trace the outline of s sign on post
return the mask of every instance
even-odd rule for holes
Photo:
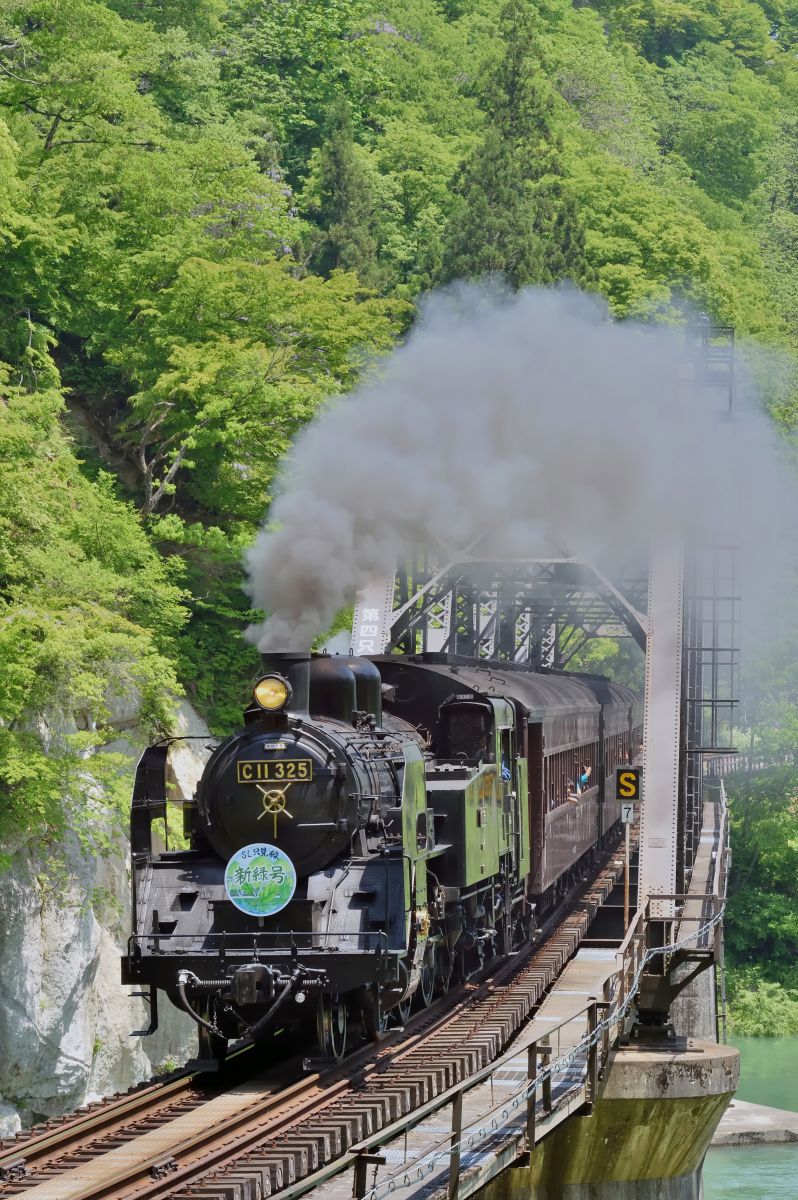
[[[616,799],[621,801],[621,820],[624,826],[625,838],[624,910],[624,934],[628,928],[629,924],[630,862],[630,828],[634,820],[635,810],[635,802],[640,796],[640,770],[636,768],[620,767],[616,769]]]

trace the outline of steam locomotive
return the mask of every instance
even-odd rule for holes
[[[600,677],[535,671],[524,665],[428,654],[371,658],[277,653],[266,658],[242,727],[216,747],[206,765],[193,803],[184,807],[185,849],[164,849],[158,835],[167,814],[166,743],[147,748],[137,769],[131,816],[134,927],[122,965],[123,983],[148,987],[154,1031],[159,989],[198,1023],[201,1060],[222,1059],[229,1040],[248,1035],[256,1040],[293,1030],[316,1039],[321,1055],[339,1061],[353,1036],[375,1037],[391,1012],[405,1020],[411,1004],[429,1005],[437,995],[528,940],[546,912],[556,905],[620,818],[611,781],[616,767],[633,759],[641,738],[641,707],[635,694]]]

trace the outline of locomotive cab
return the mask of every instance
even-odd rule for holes
[[[493,711],[489,703],[469,699],[465,701],[449,701],[440,708],[438,740],[438,759],[451,760],[475,767],[481,764],[491,764],[496,762],[496,731]]]
[[[438,760],[455,762],[475,768],[483,766],[499,765],[498,779],[505,784],[511,782],[515,774],[516,744],[516,718],[512,705],[504,699],[470,699],[453,699],[444,703],[439,710],[438,735],[436,740]]]

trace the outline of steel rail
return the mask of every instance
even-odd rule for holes
[[[113,1175],[107,1174],[71,1193],[87,1200],[123,1195],[142,1200],[159,1200],[199,1181],[226,1170],[257,1150],[274,1158],[279,1151],[267,1144],[275,1138],[306,1139],[318,1121],[347,1124],[345,1115],[329,1111],[349,1099],[352,1108],[361,1110],[382,1102],[382,1091],[407,1090],[409,1114],[384,1106],[383,1115],[374,1117],[377,1130],[392,1125],[391,1115],[412,1115],[451,1086],[471,1080],[480,1063],[502,1051],[577,948],[597,908],[606,900],[622,866],[614,846],[603,858],[595,876],[578,887],[549,918],[539,940],[523,955],[516,954],[480,983],[461,985],[416,1017],[405,1030],[392,1031],[381,1045],[362,1048],[338,1066],[246,1103],[216,1131],[202,1125],[200,1105],[196,1133],[173,1145],[165,1158],[163,1149],[141,1157],[133,1169],[129,1161]],[[131,1114],[145,1112],[147,1103],[159,1107],[166,1089],[156,1086],[120,1100],[87,1119],[39,1140],[51,1150],[67,1144]],[[18,1194],[51,1182],[60,1164],[49,1161],[45,1178],[14,1181],[8,1191]],[[364,1115],[361,1135],[343,1136],[334,1159],[371,1132],[370,1119]],[[443,1042],[452,1062],[446,1068],[434,1062]],[[188,1089],[194,1076],[170,1082],[176,1094]],[[13,1161],[26,1153],[26,1146],[12,1146],[3,1156]],[[429,1057],[423,1064],[412,1061],[417,1050]],[[529,984],[529,974],[536,972],[546,982]],[[100,1140],[93,1149],[93,1158],[104,1157]],[[74,1163],[66,1162],[61,1169],[68,1176]],[[305,1169],[295,1173],[308,1175],[306,1156]]]
[[[378,1073],[380,1058],[392,1053],[394,1046],[399,1053],[410,1053],[423,1037],[439,1032],[469,1008],[475,992],[470,994],[468,985],[461,985],[428,1009],[404,1030],[389,1031],[378,1047],[366,1046],[349,1055],[339,1067],[310,1075],[276,1092],[261,1093],[226,1122],[219,1146],[200,1155],[209,1142],[207,1127],[197,1131],[196,1136],[175,1146],[172,1151],[186,1157],[185,1166],[176,1173],[171,1172],[168,1182],[170,1191],[185,1173],[192,1176],[212,1170],[219,1160],[230,1154],[230,1135],[241,1129],[241,1135],[235,1139],[235,1155],[245,1152],[248,1144],[279,1134],[286,1124],[295,1122],[316,1109],[321,1098],[326,1106],[351,1089],[355,1080],[366,1080]],[[142,1156],[136,1168],[124,1167],[119,1177],[106,1179],[95,1189],[82,1193],[87,1199],[112,1194],[119,1183],[133,1184],[147,1179],[152,1171],[165,1157],[162,1149],[148,1157]],[[0,1194],[21,1194],[45,1181],[35,1178],[12,1179],[10,1187],[0,1189]],[[147,1118],[158,1114],[147,1110],[146,1105],[160,1100],[163,1093],[158,1087],[147,1089],[140,1106]],[[85,1122],[64,1132],[74,1131],[71,1141],[79,1141]],[[430,1027],[420,1031],[414,1027],[423,1018]],[[11,1152],[9,1162],[20,1161],[20,1147],[16,1154]],[[153,1183],[145,1192],[162,1190],[157,1183]],[[494,981],[488,978],[482,986],[488,990]],[[376,1070],[364,1075],[364,1068],[372,1065]],[[173,1082],[189,1084],[190,1079]],[[64,1165],[65,1174],[72,1164]],[[97,1132],[94,1124],[88,1132]],[[439,1011],[446,1000],[445,1011]],[[25,1165],[31,1165],[26,1156]]]
[[[138,1200],[152,1200],[172,1194],[186,1184],[237,1161],[247,1153],[312,1115],[319,1116],[336,1101],[353,1092],[356,1097],[365,1085],[382,1080],[384,1068],[380,1058],[399,1063],[432,1036],[445,1032],[449,1026],[467,1016],[478,1000],[487,998],[515,964],[505,964],[496,976],[490,976],[470,991],[468,985],[461,985],[410,1022],[405,1031],[399,1030],[388,1034],[395,1044],[381,1043],[378,1048],[368,1047],[349,1056],[339,1068],[302,1081],[291,1089],[301,1096],[308,1092],[306,1102],[285,1109],[286,1092],[273,1097],[274,1114],[268,1122],[259,1121],[254,1128],[245,1130],[231,1142],[229,1135],[234,1127],[228,1124],[221,1133],[219,1143],[198,1157],[189,1158],[165,1179],[149,1181],[131,1193]],[[101,1190],[81,1192],[82,1200],[99,1200],[108,1195],[115,1195],[114,1187],[106,1187]],[[249,1109],[234,1125],[240,1127],[251,1122],[253,1110]],[[195,1141],[196,1148],[201,1151],[209,1141],[206,1130]],[[136,1175],[145,1180],[150,1165],[148,1161]],[[182,1157],[190,1148],[186,1145],[174,1147]],[[359,1066],[374,1068],[356,1073]],[[417,1030],[419,1021],[426,1027]],[[267,1114],[264,1104],[262,1116]],[[402,1032],[411,1034],[403,1038]]]
[[[233,1086],[245,1076],[247,1060],[254,1050],[251,1044],[232,1050],[220,1075],[210,1075],[189,1065],[162,1078],[146,1082],[125,1093],[114,1095],[69,1114],[48,1120],[45,1127],[35,1126],[19,1134],[12,1140],[0,1140],[0,1196],[5,1192],[4,1184],[14,1180],[14,1168],[22,1159],[27,1170],[48,1163],[54,1153],[63,1154],[89,1146],[94,1139],[133,1128],[137,1120],[148,1120],[159,1113],[168,1118],[170,1109],[199,1102]]]
[[[592,891],[601,886],[604,877],[605,894],[593,899],[593,913],[585,914],[585,930],[596,910],[610,893],[623,867],[614,849],[606,856],[596,876],[578,889],[578,893],[568,898],[547,923],[545,940],[535,945],[527,957],[519,962],[517,957],[506,964],[473,995],[460,1011],[448,1013],[444,1026],[468,1017],[468,1010],[481,1001],[489,1000],[489,1007],[471,1031],[464,1030],[462,1036],[466,1039],[484,1026],[502,1021],[501,1010],[517,1008],[518,1000],[513,988],[523,986],[527,974],[536,968],[536,961],[560,957],[559,965],[552,970],[550,982],[559,975],[581,940],[570,928],[563,937],[571,943],[566,953],[562,946],[555,950],[552,944],[583,903],[589,908]],[[383,1143],[390,1128],[405,1129],[417,1124],[423,1112],[434,1111],[446,1102],[441,1097],[451,1089],[444,1085],[439,1093],[420,1105],[413,1105],[409,1112],[363,1139],[358,1139],[355,1146],[332,1158],[329,1163],[295,1183],[270,1188],[288,1197],[300,1196],[323,1180],[338,1174],[358,1159],[368,1147]],[[203,1193],[213,1191],[217,1177],[220,1189],[224,1190],[225,1168],[241,1173],[247,1171],[246,1148],[228,1145],[221,1156],[213,1152],[215,1164],[210,1162],[201,1176]],[[183,1194],[198,1184],[196,1163],[164,1180],[132,1193],[131,1200],[161,1200],[165,1197]],[[494,1068],[489,1061],[479,1072],[468,1071],[464,1078],[452,1080],[452,1092],[475,1086],[482,1074],[489,1076]],[[508,1035],[502,1039],[504,1049],[521,1026],[524,1018],[513,1021],[505,1014]],[[390,1061],[400,1064],[410,1054],[411,1047],[400,1046],[395,1049]],[[363,1084],[384,1079],[382,1072],[377,1071],[363,1078]],[[441,1029],[436,1027],[424,1033],[421,1044]],[[269,1140],[269,1133],[260,1132],[260,1145]],[[100,1197],[82,1195],[81,1200],[101,1200]],[[498,993],[503,987],[507,994],[498,994],[490,1001],[490,992]],[[329,1106],[326,1096],[318,1117]],[[562,919],[563,908],[567,913],[566,920]]]
[[[131,1190],[130,1185],[141,1181],[145,1186],[132,1189],[132,1195],[148,1199],[173,1192],[185,1181],[206,1175],[230,1159],[238,1159],[252,1147],[278,1135],[298,1122],[320,1112],[358,1087],[380,1076],[380,1058],[400,1059],[428,1037],[440,1032],[469,1009],[478,995],[495,985],[490,977],[471,994],[464,984],[421,1014],[404,1030],[390,1031],[378,1047],[366,1046],[349,1055],[340,1066],[307,1077],[270,1096],[259,1099],[228,1120],[218,1136],[218,1144],[207,1149],[209,1138],[207,1129],[198,1132],[195,1137],[174,1147],[173,1152],[186,1160],[169,1171],[167,1178],[152,1178],[152,1168],[164,1159],[163,1151],[143,1159],[132,1172],[127,1166],[118,1177],[104,1181],[96,1189],[81,1191],[82,1200],[101,1200],[106,1196],[118,1194],[117,1185],[124,1183],[126,1196]],[[424,1017],[430,1028],[414,1028]],[[237,1130],[242,1131],[231,1141],[230,1136]],[[455,1007],[444,1003],[454,999]]]
[[[150,1114],[156,1102],[173,1103],[182,1095],[188,1095],[197,1085],[201,1074],[188,1069],[179,1076],[160,1083],[148,1083],[128,1094],[116,1095],[91,1107],[69,1115],[63,1120],[58,1118],[45,1129],[35,1126],[19,1135],[8,1145],[0,1145],[0,1181],[3,1171],[23,1157],[27,1165],[46,1157],[54,1150],[66,1150],[70,1145],[83,1143],[87,1138],[127,1120],[141,1112]]]
[[[507,1129],[507,1139],[526,1144],[527,1151],[535,1148],[535,1116],[529,1117],[530,1104],[534,1113],[539,1088],[548,1086],[550,1092],[552,1078],[584,1058],[585,1082],[581,1089],[584,1099],[594,1099],[599,1073],[606,1067],[610,1052],[628,1017],[646,965],[658,957],[667,957],[700,942],[714,930],[723,918],[725,907],[725,859],[728,817],[725,795],[721,786],[719,821],[716,831],[717,850],[705,900],[711,903],[712,915],[686,919],[703,922],[694,932],[683,936],[679,928],[675,939],[667,944],[648,948],[636,963],[634,946],[638,936],[630,929],[621,949],[632,957],[634,974],[631,983],[624,987],[625,973],[620,967],[611,978],[615,984],[615,1003],[600,1004],[594,999],[577,1013],[571,1013],[548,1031],[547,1037],[583,1013],[588,1013],[588,1031],[561,1059],[553,1060],[550,1055],[544,1068],[536,1074],[536,1053],[529,1058],[529,1079],[468,1130],[453,1134],[434,1146],[409,1168],[402,1168],[369,1189],[356,1190],[357,1200],[383,1200],[413,1176],[420,1182],[434,1174],[436,1167],[448,1164],[450,1198],[459,1196],[459,1161],[462,1154],[499,1130],[494,1114],[499,1112],[505,1121],[525,1103],[527,1110],[527,1132]],[[379,1135],[354,1148],[344,1169],[357,1163],[358,1153],[371,1151],[390,1140]],[[429,1111],[455,1100],[473,1085],[470,1079],[454,1088]],[[575,1085],[559,1097],[558,1105],[553,1110],[549,1101],[549,1116],[561,1106],[570,1105],[580,1085]],[[310,1188],[310,1178],[284,1193],[285,1200],[295,1200]],[[480,1082],[487,1080],[502,1066],[502,1059],[480,1073]],[[338,1171],[318,1172],[312,1186],[329,1181]],[[653,896],[648,899],[699,899],[683,894],[675,897]],[[635,915],[642,921],[648,910],[648,904]],[[682,917],[669,922],[672,927],[681,925]],[[597,1020],[598,1008],[606,1010],[603,1019]],[[713,889],[723,887],[722,894],[716,895]],[[409,1127],[404,1122],[404,1129],[397,1129],[394,1136]]]
[[[324,1090],[325,1103],[350,1086],[353,1074],[370,1065],[378,1066],[380,1058],[392,1052],[395,1043],[403,1053],[409,1053],[423,1036],[439,1031],[469,1007],[475,993],[473,984],[463,984],[453,989],[408,1025],[407,1029],[388,1031],[377,1046],[364,1046],[349,1055],[340,1066],[307,1076],[292,1085],[263,1095],[241,1111],[226,1127],[226,1131],[258,1120],[258,1136],[273,1126],[261,1123],[265,1116],[280,1109],[306,1092]],[[92,1149],[87,1139],[110,1135],[127,1128],[132,1115],[148,1120],[159,1116],[161,1104],[175,1104],[209,1077],[188,1070],[183,1076],[165,1083],[146,1086],[130,1096],[115,1097],[96,1111],[76,1115],[65,1127],[42,1133],[31,1142],[13,1143],[0,1159],[0,1167],[12,1168],[22,1160],[26,1169],[59,1164],[50,1157],[53,1151],[69,1152],[75,1149]],[[0,1195],[19,1194],[42,1182],[35,1178],[12,1178],[0,1182]],[[298,1060],[288,1060],[263,1073],[264,1080],[287,1069],[300,1070]],[[217,1078],[211,1078],[207,1100],[231,1089],[219,1087]],[[160,1152],[141,1166],[148,1169],[164,1155]],[[415,1028],[426,1018],[427,1025],[433,1019],[434,1023],[429,1031]],[[197,1139],[200,1146],[207,1141],[207,1130]],[[293,1121],[301,1114],[293,1107],[289,1115]],[[490,988],[493,981],[488,977],[481,986]],[[102,1141],[95,1146],[98,1154],[102,1152]],[[190,1150],[189,1144],[180,1148],[182,1153]],[[253,1052],[248,1046],[239,1055]],[[65,1163],[65,1172],[73,1164]]]

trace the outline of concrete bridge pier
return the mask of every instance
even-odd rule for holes
[[[538,1144],[529,1164],[507,1169],[479,1193],[484,1200],[700,1200],[702,1165],[714,1131],[738,1084],[739,1056],[735,1048],[697,1040],[678,1039],[673,1044],[637,1044],[614,1052],[591,1115],[571,1118]]]

